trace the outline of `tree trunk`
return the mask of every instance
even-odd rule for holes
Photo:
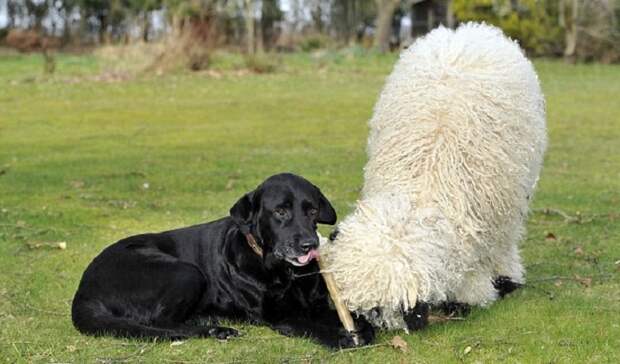
[[[453,29],[455,28],[455,23],[453,7],[453,0],[448,0],[447,6],[446,17],[446,24],[448,28]]]
[[[401,0],[376,0],[377,9],[376,30],[374,42],[375,46],[380,52],[384,53],[389,50],[389,43],[391,32],[392,18],[395,10],[399,4]]]
[[[264,47],[262,27],[258,24],[260,26],[255,27],[256,33],[256,51],[261,55],[264,51],[265,47]]]
[[[355,1],[347,1],[343,4],[345,15],[345,19],[344,34],[345,44],[352,44],[356,39],[355,34],[356,36],[356,31],[359,24],[356,24],[355,10],[355,5],[356,5]]]
[[[100,45],[107,44],[108,39],[107,34],[108,19],[106,15],[100,15],[99,18],[99,31],[98,36]]]
[[[63,46],[69,44],[71,41],[72,34],[71,33],[71,23],[70,14],[68,9],[65,9],[63,15],[63,27],[62,40],[62,44]]]
[[[434,10],[432,6],[429,6],[427,10],[427,31],[429,32],[434,28],[435,22]]]
[[[563,0],[562,5],[564,8],[563,14],[565,15],[564,25],[565,23],[565,44],[564,57],[568,60],[574,61],[578,39],[578,18],[579,0]],[[571,10],[568,12],[565,10]],[[568,9],[565,7],[569,7]]]
[[[253,0],[245,0],[246,14],[246,20],[245,18],[246,26],[246,33],[247,51],[250,55],[255,53],[255,47],[254,43],[255,39],[255,32],[254,11],[254,7]]]
[[[6,3],[7,13],[7,17],[8,21],[7,28],[13,28],[15,24],[15,6],[11,1],[7,1]]]
[[[143,16],[142,38],[145,43],[148,42],[149,38],[150,24],[149,17],[149,13],[148,11],[144,11]]]
[[[311,10],[311,15],[314,25],[315,30],[319,33],[322,33],[323,31],[324,26],[322,17],[323,17],[321,4],[320,1],[317,1],[313,10]]]
[[[88,30],[87,18],[88,16],[86,12],[82,9],[80,9],[80,13],[79,28],[77,33],[78,45],[82,45],[89,41],[90,35],[91,35],[89,31]]]

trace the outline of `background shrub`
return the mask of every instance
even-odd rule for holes
[[[509,0],[454,0],[454,8],[455,16],[461,21],[483,21],[500,27],[512,38],[518,41],[521,46],[531,55],[557,55],[561,54],[564,46],[561,28],[559,22],[559,0],[521,0],[517,1]]]

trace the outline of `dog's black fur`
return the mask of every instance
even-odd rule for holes
[[[72,317],[75,328],[86,334],[130,337],[179,339],[191,337],[216,337],[222,339],[238,335],[236,330],[211,324],[205,326],[190,324],[205,317],[211,322],[221,318],[267,325],[286,335],[311,337],[323,344],[333,348],[354,346],[351,334],[343,330],[335,311],[329,307],[326,289],[315,259],[302,267],[299,259],[318,246],[316,223],[334,224],[336,220],[335,210],[319,189],[303,178],[290,174],[281,174],[270,177],[253,191],[242,197],[230,210],[230,216],[208,223],[160,233],[138,235],[121,240],[105,249],[86,269],[73,301]],[[356,320],[362,344],[369,344],[374,337],[373,329],[362,316]],[[253,235],[263,250],[262,258],[248,245],[245,235],[248,231]]]

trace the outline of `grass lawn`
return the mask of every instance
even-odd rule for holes
[[[425,330],[408,335],[401,332],[380,332],[376,347],[333,354],[308,340],[285,338],[266,328],[234,324],[245,336],[226,342],[200,338],[176,344],[81,336],[70,321],[70,302],[85,266],[107,245],[130,234],[174,228],[223,217],[237,198],[271,174],[286,170],[303,175],[318,185],[334,203],[342,219],[351,209],[362,183],[367,126],[376,97],[396,57],[358,56],[328,53],[321,56],[285,55],[277,73],[258,75],[230,71],[235,61],[223,56],[215,60],[215,72],[142,77],[113,83],[93,77],[103,68],[94,56],[59,56],[56,75],[44,78],[40,56],[0,55],[0,362],[46,362],[295,363],[299,362],[376,363],[449,362],[620,363],[620,66],[568,65],[553,61],[535,62],[547,99],[550,145],[522,247],[528,278],[527,286],[489,308],[475,310],[463,321],[435,324]],[[408,343],[407,353],[385,345],[396,334]],[[56,242],[67,242],[64,250],[52,247]]]

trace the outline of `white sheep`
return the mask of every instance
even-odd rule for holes
[[[455,30],[437,28],[403,51],[378,100],[371,120],[367,151],[369,159],[364,169],[364,186],[354,211],[338,225],[339,233],[333,242],[323,245],[321,255],[328,271],[332,272],[347,308],[370,317],[374,324],[389,328],[407,328],[402,315],[419,302],[434,304],[449,302],[486,306],[497,299],[496,279],[502,277],[518,284],[524,282],[524,271],[519,254],[518,244],[522,237],[530,200],[539,175],[546,143],[545,104],[536,73],[516,42],[509,39],[497,28],[483,24],[468,23]]]

